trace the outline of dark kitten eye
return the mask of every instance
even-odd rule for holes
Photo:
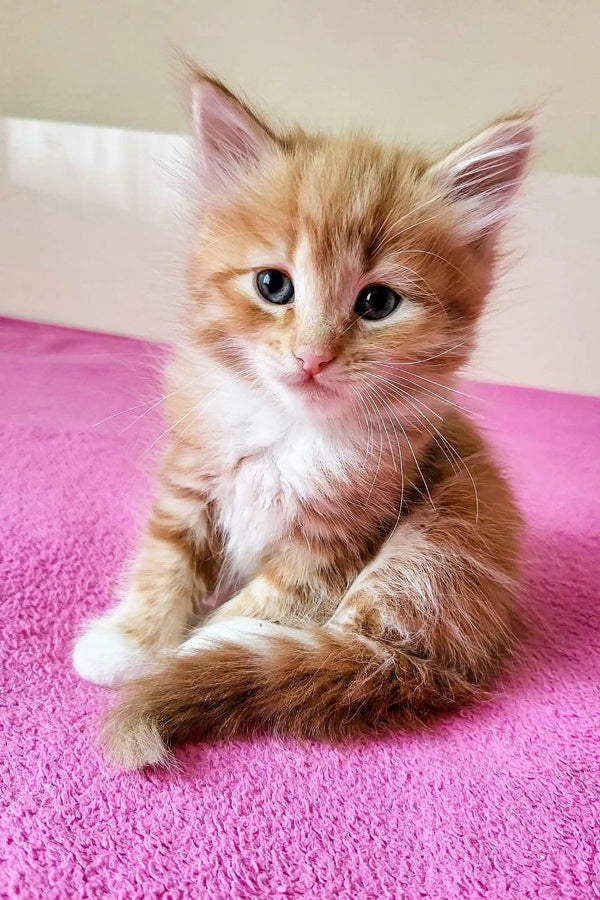
[[[292,302],[294,295],[294,288],[291,279],[282,271],[275,269],[267,269],[259,272],[256,277],[256,287],[261,296],[268,302],[280,305],[288,304]]]
[[[399,305],[402,301],[402,297],[391,289],[383,285],[375,285],[367,286],[359,295],[354,307],[354,312],[359,316],[368,320],[378,320],[383,319],[390,315]]]

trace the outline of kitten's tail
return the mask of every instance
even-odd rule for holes
[[[160,670],[124,685],[119,704],[106,716],[101,739],[112,760],[124,769],[168,763],[174,744],[209,738],[221,739],[258,731],[269,731],[309,739],[337,741],[372,730],[402,726],[418,720],[427,711],[470,699],[477,690],[470,679],[421,657],[380,644],[356,634],[326,627],[300,630],[248,618],[230,619],[198,630]]]

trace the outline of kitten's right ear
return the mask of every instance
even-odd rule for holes
[[[189,94],[194,152],[198,175],[203,189],[212,193],[226,188],[236,181],[243,172],[250,170],[277,149],[278,140],[268,127],[243,103],[217,79],[194,67],[191,71]]]

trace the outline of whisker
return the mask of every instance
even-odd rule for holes
[[[421,411],[415,410],[416,414],[427,420],[431,426],[436,432],[462,467],[469,478],[473,487],[475,503],[475,525],[479,520],[479,510],[480,506],[478,492],[476,484],[472,474],[465,461],[451,443],[429,420]],[[444,456],[448,457],[444,450]],[[439,442],[435,440],[439,447]],[[452,464],[451,460],[448,461]]]
[[[224,240],[228,240],[234,237],[243,236],[255,236],[256,232],[251,230],[242,230],[244,231],[233,232],[229,232],[219,237],[214,239],[208,243],[202,245],[202,249],[208,249],[220,242]]]
[[[385,417],[382,416],[381,421],[383,427],[387,438],[393,465],[394,467],[394,471],[397,471],[396,466],[393,448],[387,427],[385,423]]]
[[[372,442],[373,428],[368,414],[368,410],[363,401],[357,388],[350,386],[350,389],[353,395],[361,405],[361,413],[367,428],[367,447],[363,461],[363,465],[364,465],[370,454],[372,447]]]
[[[394,413],[391,407],[383,398],[379,398],[383,402],[384,402],[391,415],[390,424],[394,432],[398,449],[398,456],[400,465],[401,483],[401,495],[397,517],[393,528],[391,532],[388,536],[388,540],[395,531],[401,518],[404,499],[405,484],[404,471],[403,456],[399,438],[394,424],[394,420],[398,424],[402,431],[404,431],[397,417]]]
[[[412,361],[407,361],[397,364],[402,366],[415,365],[419,365],[439,358],[452,352],[456,349],[462,346],[468,342],[471,338],[466,338],[450,347],[443,350],[439,353],[429,357]],[[378,361],[367,360],[364,362],[376,362]]]
[[[189,424],[180,432],[179,432],[177,436],[180,440],[182,437],[188,430],[199,422],[201,418],[201,414],[199,412]]]
[[[395,382],[391,385],[389,379],[386,379],[381,376],[374,373],[368,373],[367,377],[374,379],[386,386],[389,391],[398,395],[399,390],[404,396],[414,396],[404,390]],[[443,422],[444,418],[442,414],[424,404],[423,405],[427,408],[429,412]],[[445,398],[439,398],[443,400]]]
[[[435,505],[432,500],[429,488],[423,474],[416,455],[409,438],[402,424],[398,418],[397,422],[406,440],[414,460],[418,472],[430,502],[435,511]],[[377,396],[375,389],[371,386],[371,391]]]
[[[399,231],[390,233],[386,236],[385,241],[380,245],[385,248],[386,244],[399,239],[412,230],[438,218],[444,210],[440,209],[432,215],[423,218],[407,226]],[[415,209],[420,207],[416,207],[410,211],[409,215],[413,213]]]
[[[390,390],[404,398],[404,402],[408,402],[415,411],[417,415],[428,423],[448,448],[464,469],[472,484],[475,498],[475,522],[478,523],[479,517],[479,502],[478,491],[472,474],[465,461],[447,438],[429,419],[424,413],[415,407],[413,401],[426,409],[430,412],[434,412],[427,405],[406,391],[396,386]],[[445,452],[446,458],[448,457]]]
[[[413,378],[417,378],[428,383],[446,390],[460,395],[472,400],[479,399],[474,395],[463,391],[446,384],[427,378],[416,372],[411,372],[410,374]],[[380,362],[369,360],[364,361],[388,368],[398,369],[402,369],[402,364]]]
[[[90,428],[95,428],[120,416],[147,406],[155,402],[157,398],[152,398],[152,399],[128,408],[118,411],[94,423]],[[158,398],[160,403],[161,398]]]
[[[380,427],[379,429],[380,445],[380,449],[376,471],[367,497],[367,502],[369,501],[379,474],[383,452],[383,438]],[[369,395],[365,395],[364,398],[369,404],[373,410],[378,423],[381,425],[381,419],[376,408],[368,396]]]
[[[418,211],[440,200],[440,195],[435,195],[414,206],[395,223],[395,228]],[[391,210],[386,217],[376,233],[376,239],[378,236],[388,224],[394,210]],[[375,245],[376,249],[381,249],[390,238],[386,235],[384,239],[377,241]],[[399,237],[403,232],[401,231],[392,236]]]
[[[478,288],[478,286],[466,273],[450,260],[432,251],[421,249],[406,249],[396,251],[397,255],[413,254],[424,255],[437,259],[449,266],[452,270],[456,272],[466,279],[473,287]]]
[[[339,337],[343,336],[348,331],[357,324],[360,320],[360,319],[357,315],[356,317],[352,319],[349,325],[340,333]]]
[[[444,436],[436,427],[427,416],[414,406],[408,393],[403,391],[401,395],[395,390],[394,394],[405,402],[408,402],[416,415],[418,423],[422,419],[426,421],[433,430],[426,429],[431,435],[447,458],[453,469],[456,473],[455,463],[453,459],[449,457],[446,451],[436,438],[436,433],[441,436]]]
[[[415,388],[420,392],[423,392],[441,401],[448,406],[470,415],[471,411],[463,407],[459,404],[433,391],[429,388],[413,382],[409,378],[394,374],[386,377],[396,385],[399,380],[401,384],[407,384]],[[373,376],[381,379],[382,376],[371,373]],[[430,410],[433,414],[435,410]]]
[[[171,425],[160,434],[150,445],[146,451],[146,455],[167,435],[172,433],[174,429],[190,415],[197,410],[192,406],[181,418]]]

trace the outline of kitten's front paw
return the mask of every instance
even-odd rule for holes
[[[73,666],[81,678],[103,686],[110,686],[129,677],[140,674],[149,662],[149,656],[116,625],[101,619],[92,622],[76,642],[73,651]]]

